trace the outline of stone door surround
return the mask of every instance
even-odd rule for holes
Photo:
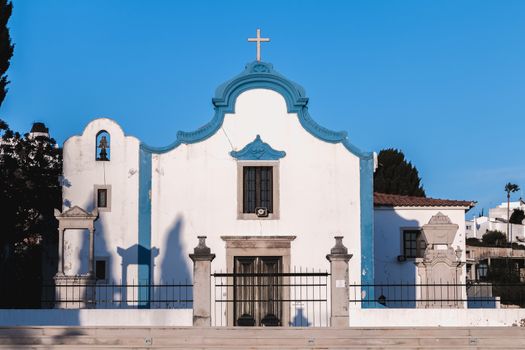
[[[277,256],[282,257],[282,273],[290,273],[290,267],[291,255],[290,253],[291,243],[297,236],[221,236],[221,238],[226,244],[226,267],[228,273],[233,273],[234,261],[234,257],[245,256]],[[282,319],[282,325],[288,326],[290,319],[290,310],[289,303],[283,302],[282,308],[283,312]],[[233,304],[228,302],[227,311],[227,325],[232,327],[234,323],[233,316]],[[289,299],[290,292],[288,288],[283,288],[283,299]],[[233,290],[229,288],[227,293],[229,301],[233,299]],[[233,281],[228,281],[228,284],[232,285]],[[283,282],[288,285],[288,280]]]

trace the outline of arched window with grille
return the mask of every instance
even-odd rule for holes
[[[96,138],[96,160],[99,161],[109,161],[110,159],[110,135],[107,131],[103,130],[102,130],[97,133]]]

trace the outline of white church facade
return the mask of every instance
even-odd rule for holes
[[[153,147],[126,133],[116,121],[104,118],[91,121],[79,135],[70,137],[64,144],[63,208],[57,215],[61,223],[60,261],[57,276],[92,276],[102,283],[142,284],[153,285],[174,281],[192,281],[193,261],[189,258],[198,242],[197,236],[207,236],[205,243],[214,255],[210,272],[266,274],[276,273],[284,275],[296,271],[325,271],[331,268],[326,256],[334,245],[334,237],[342,237],[349,256],[345,288],[356,286],[355,299],[367,299],[370,303],[354,302],[355,307],[384,307],[391,296],[373,285],[392,282],[417,283],[437,282],[442,279],[456,284],[465,283],[465,213],[474,203],[377,194],[373,194],[373,176],[376,165],[375,154],[360,149],[351,143],[346,132],[328,130],[315,122],[308,112],[308,99],[303,88],[275,71],[270,63],[255,61],[248,64],[242,73],[218,87],[213,98],[214,114],[210,122],[193,132],[178,132],[173,143],[165,147]],[[140,290],[134,301],[146,305],[153,292]],[[69,224],[75,216],[86,219],[94,226]],[[289,323],[295,316],[282,311],[283,323]],[[464,299],[464,290],[460,290],[458,299]],[[212,289],[210,299],[218,298]]]

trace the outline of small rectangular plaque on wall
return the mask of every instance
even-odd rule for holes
[[[336,280],[336,288],[345,288],[346,286],[345,280]]]

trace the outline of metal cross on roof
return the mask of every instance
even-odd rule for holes
[[[260,46],[261,42],[270,42],[270,38],[261,38],[260,35],[260,29],[257,29],[257,37],[255,38],[248,38],[248,41],[251,42],[256,42],[256,48],[257,52],[256,57],[257,61],[261,61],[261,53]]]

